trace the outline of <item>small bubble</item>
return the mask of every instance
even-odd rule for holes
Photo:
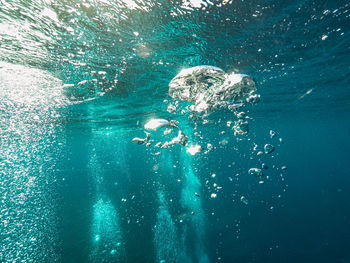
[[[172,129],[166,128],[163,133],[165,135],[169,134],[174,130]]]
[[[244,121],[240,119],[237,121],[235,121],[233,128],[235,137],[237,134],[240,135],[244,135],[248,133],[249,132],[249,128],[248,123],[247,121]]]
[[[258,94],[252,94],[254,95],[250,95],[246,100],[248,102],[252,104],[255,104],[259,102],[260,100],[260,95]]]
[[[273,152],[275,149],[273,145],[269,144],[265,144],[264,149],[265,154],[269,154]]]
[[[205,151],[206,155],[208,152],[212,152],[214,148],[212,144],[208,143],[207,146],[207,150]]]
[[[144,144],[146,143],[146,139],[136,137],[132,139],[132,143],[133,142],[137,144],[141,144],[139,145]]]
[[[224,145],[223,146],[228,144],[228,140],[226,139],[222,139],[219,143],[220,145]]]
[[[257,177],[259,177],[263,175],[263,173],[261,169],[257,168],[251,168],[248,170],[248,174],[251,175],[253,175]]]
[[[235,114],[238,119],[245,119],[246,117],[246,113],[244,112],[237,112],[239,113],[235,113]]]
[[[270,130],[269,135],[270,133],[270,138],[272,138],[276,136],[276,132],[272,130]]]
[[[249,202],[247,198],[243,196],[241,196],[240,201],[245,204],[248,205]]]
[[[186,153],[187,152],[191,155],[193,156],[194,155],[200,152],[201,150],[202,152],[202,147],[199,145],[191,145],[186,149]]]

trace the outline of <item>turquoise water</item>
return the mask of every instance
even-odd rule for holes
[[[0,262],[182,262],[186,263],[231,262],[349,262],[350,211],[348,203],[350,187],[348,157],[350,149],[350,93],[349,89],[350,63],[350,7],[347,1],[210,1],[204,0],[152,1],[142,0],[98,1],[18,1],[0,1]],[[156,130],[149,129],[151,120],[160,127]]]

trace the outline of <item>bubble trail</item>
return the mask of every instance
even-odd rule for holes
[[[102,185],[103,175],[101,172],[103,170],[94,150],[92,149],[89,164],[89,168],[95,189],[96,201],[93,208],[91,231],[91,238],[92,248],[90,256],[90,262],[125,262],[125,251],[123,243],[118,211],[113,205],[111,201],[106,194],[106,192]],[[96,141],[95,137],[92,141]]]
[[[191,225],[194,231],[196,243],[195,242],[196,262],[203,263],[208,263],[209,259],[205,251],[204,243],[205,235],[205,224],[204,213],[201,202],[201,199],[197,197],[194,193],[200,193],[201,185],[198,178],[195,174],[193,170],[193,166],[191,156],[185,152],[182,156],[182,161],[185,168],[186,166],[185,175],[186,179],[184,188],[182,190],[181,202],[183,207],[188,210],[189,213],[192,213],[191,221]]]
[[[155,163],[159,163],[160,169],[156,171],[160,175],[157,185],[157,196],[159,205],[154,230],[154,243],[156,262],[168,263],[179,262],[187,263],[191,262],[186,254],[186,248],[180,246],[180,242],[178,232],[179,228],[175,223],[177,218],[170,214],[169,207],[166,197],[167,189],[169,189],[168,180],[173,177],[174,167],[172,164],[174,163],[173,156],[167,152],[163,152],[162,156],[155,156],[153,160]],[[163,178],[167,183],[161,184]]]
[[[56,181],[55,171],[58,159],[62,156],[62,147],[65,142],[65,136],[62,136],[60,126],[49,125],[60,119],[59,108],[63,108],[67,104],[61,91],[62,82],[45,71],[33,68],[8,63],[0,62],[0,138],[1,143],[0,152],[0,241],[0,262],[60,262],[60,256],[58,252],[59,241],[58,234],[59,230],[58,225],[59,217],[56,211],[58,209]]]
[[[162,190],[158,190],[158,198],[159,206],[157,216],[157,220],[154,232],[154,242],[156,253],[157,262],[162,262],[173,263],[177,262],[177,256],[179,252],[177,242],[178,239],[176,229],[173,221],[168,209],[167,203],[165,199],[164,194]]]
[[[171,215],[169,208],[169,204],[166,199],[167,192],[171,197],[172,193],[166,190],[171,188],[168,181],[173,179],[176,166],[173,166],[174,160],[171,154],[163,152],[161,156],[155,156],[154,161],[160,165],[159,170],[157,170],[160,179],[157,184],[158,187],[157,192],[158,201],[159,205],[156,220],[156,224],[154,228],[154,243],[156,262],[160,262],[165,263],[165,262],[192,263],[190,252],[187,245],[188,227],[187,222],[191,218],[187,216],[191,213],[183,213],[175,215]],[[161,179],[165,180],[166,183],[163,184]]]
[[[105,198],[99,198],[93,207],[92,234],[93,249],[90,257],[92,262],[115,262],[113,261],[121,262],[120,257],[123,257],[122,241],[120,228],[117,211],[116,210],[108,199],[104,197]]]

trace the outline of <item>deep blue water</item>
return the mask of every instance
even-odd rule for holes
[[[349,164],[350,106],[350,4],[345,1],[179,1],[19,1],[0,1],[0,262],[156,262],[160,263],[257,262],[291,262],[350,263],[350,168]],[[256,105],[243,101],[243,106],[236,110],[210,109],[207,116],[185,111],[169,112],[167,106],[175,100],[168,93],[170,81],[183,69],[207,64],[227,71],[247,74],[253,78],[261,98]],[[188,144],[163,149],[134,143],[133,137],[145,138],[145,124],[155,117],[178,121],[178,128],[188,136]],[[248,134],[235,134],[233,127],[241,111],[247,114]],[[165,141],[163,130],[152,133],[151,139]],[[189,154],[192,145],[200,145],[203,149],[195,155]],[[262,176],[249,175],[249,168],[261,168]],[[265,144],[274,145],[273,153],[264,153]]]

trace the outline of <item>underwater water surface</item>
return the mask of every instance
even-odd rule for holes
[[[0,0],[0,262],[135,262],[180,263],[239,262],[291,262],[350,263],[350,168],[349,163],[350,141],[350,5],[348,1],[168,0],[83,0]]]

